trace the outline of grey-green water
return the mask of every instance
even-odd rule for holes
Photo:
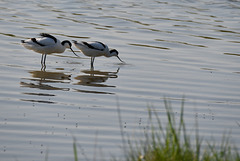
[[[200,135],[207,139],[213,137],[220,143],[223,132],[231,130],[231,140],[238,146],[240,142],[240,118],[240,49],[240,1],[226,0],[213,1],[201,0],[196,1],[182,0],[161,1],[156,0],[144,1],[107,1],[73,1],[69,0],[61,1],[0,1],[0,104],[0,159],[24,161],[30,160],[43,161],[48,152],[48,160],[55,161],[73,160],[72,136],[77,137],[79,158],[86,159],[102,158],[107,159],[112,156],[122,157],[121,139],[117,109],[117,100],[119,101],[124,128],[124,136],[137,136],[147,124],[148,113],[146,108],[150,104],[157,108],[162,119],[166,118],[163,97],[169,98],[177,116],[181,105],[181,98],[185,95],[185,120],[191,132],[193,128],[196,117],[199,124]],[[40,59],[41,55],[20,46],[20,40],[36,36],[42,32],[46,32],[52,34],[61,40],[82,40],[86,41],[95,40],[107,43],[109,47],[118,49],[121,58],[128,64],[121,64],[117,58],[96,58],[93,72],[90,68],[90,59],[79,52],[80,58],[75,58],[69,49],[62,54],[47,55],[46,72],[41,71]],[[78,51],[74,46],[74,51]]]

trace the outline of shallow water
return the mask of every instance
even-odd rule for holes
[[[123,1],[111,2],[106,0],[102,1],[76,1],[66,0],[61,2],[53,1],[0,1],[0,19],[1,23],[0,40],[0,99],[1,103],[0,122],[0,154],[1,160],[44,160],[46,156],[50,160],[73,160],[73,137],[77,138],[79,158],[93,160],[95,158],[108,159],[113,156],[122,158],[123,154],[117,107],[118,103],[120,108],[124,135],[129,136],[139,135],[147,125],[148,111],[147,106],[156,107],[164,124],[165,112],[163,99],[168,97],[178,119],[183,96],[185,99],[185,119],[190,131],[194,128],[196,117],[199,124],[200,135],[207,139],[214,137],[217,143],[221,142],[222,134],[226,131],[231,131],[231,141],[239,147],[240,143],[240,122],[239,118],[240,110],[240,75],[239,54],[240,36],[240,1],[234,0],[207,1],[203,0],[195,1],[188,0],[174,1]],[[90,60],[73,47],[80,58],[75,57],[68,49],[62,54],[47,55],[46,70],[41,72],[40,55],[24,48],[20,44],[20,40],[36,36],[40,32],[46,32],[52,34],[61,40],[72,40],[83,41],[97,40],[107,43],[110,48],[116,48],[120,53],[119,57],[127,63],[123,65],[116,57],[109,58],[101,57],[95,59],[94,70],[90,70]]]

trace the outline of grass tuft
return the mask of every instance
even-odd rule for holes
[[[196,128],[195,140],[195,144],[193,144],[189,134],[187,134],[184,119],[184,99],[182,102],[180,116],[180,120],[178,126],[175,121],[175,117],[170,102],[165,99],[164,102],[166,111],[167,119],[167,124],[165,128],[163,128],[161,121],[157,113],[153,108],[149,108],[149,121],[150,131],[145,134],[144,140],[137,141],[134,146],[132,142],[130,142],[129,149],[130,149],[125,160],[130,161],[181,161],[185,160],[198,161],[240,161],[239,154],[237,148],[230,145],[229,138],[229,134],[227,137],[224,133],[220,147],[213,142],[207,142],[207,146],[204,150],[201,145],[203,141],[200,137],[198,131],[198,124],[196,120],[195,124]],[[157,121],[157,126],[155,125]]]
[[[180,120],[178,126],[172,109],[170,101],[165,99],[164,102],[167,118],[167,124],[164,129],[158,114],[154,108],[152,107],[148,109],[148,113],[149,117],[148,122],[147,129],[144,133],[144,139],[134,142],[130,140],[126,140],[123,133],[123,128],[119,104],[117,99],[117,104],[118,116],[121,134],[122,140],[122,144],[124,155],[122,160],[131,161],[240,161],[240,156],[236,147],[231,145],[229,139],[230,133],[227,135],[224,133],[222,140],[221,145],[216,145],[214,141],[208,142],[207,140],[207,147],[202,148],[202,144],[203,140],[199,135],[197,119],[195,125],[196,129],[195,136],[195,143],[193,144],[189,134],[187,134],[186,128],[184,120],[184,98],[181,105]],[[76,143],[76,139],[77,138],[73,137],[73,146],[74,160],[78,161],[77,148]]]

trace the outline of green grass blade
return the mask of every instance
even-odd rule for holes
[[[74,138],[73,146],[74,160],[74,161],[78,161],[77,150],[76,142],[76,138]]]

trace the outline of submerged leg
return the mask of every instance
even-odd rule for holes
[[[42,64],[41,71],[45,71],[46,67],[46,65],[44,64]]]

